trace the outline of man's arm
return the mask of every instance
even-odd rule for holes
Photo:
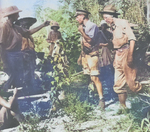
[[[133,54],[135,43],[135,41],[134,40],[130,40],[130,46],[127,58],[127,61],[129,66],[132,65],[133,58]]]
[[[0,96],[0,105],[6,108],[10,109],[11,108],[11,104],[9,103],[4,99]]]
[[[82,34],[82,37],[85,39],[86,42],[87,42],[85,46],[90,47],[91,45],[90,44],[87,44],[87,43],[90,43],[91,42],[91,38],[85,34],[85,32],[83,31],[83,26],[81,24],[78,29],[79,31]]]
[[[127,37],[128,35],[128,39],[130,43],[130,45],[129,52],[127,57],[127,61],[129,65],[132,65],[133,57],[133,53],[135,44],[135,40],[136,40],[135,36],[128,22],[129,21],[125,21],[126,31]]]
[[[1,105],[6,108],[11,109],[12,106],[11,106],[15,99],[16,99],[17,89],[15,87],[13,96],[9,102],[8,102],[0,96],[0,105]]]
[[[50,22],[51,21],[47,21],[45,22],[39,26],[33,29],[29,30],[29,34],[31,35],[35,33],[44,27],[48,26]]]
[[[132,40],[130,42],[129,54],[132,55],[133,55],[134,48],[135,44],[135,42],[136,41]]]

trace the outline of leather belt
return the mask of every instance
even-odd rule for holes
[[[125,49],[128,49],[129,48],[129,44],[128,43],[123,45],[119,48],[113,50],[116,50],[121,52]]]

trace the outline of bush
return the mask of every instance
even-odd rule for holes
[[[41,127],[39,126],[40,120],[38,116],[30,114],[31,115],[27,115],[25,118],[25,121],[22,123],[21,124],[19,128],[17,129],[19,129],[18,132],[24,132],[22,131],[31,132],[45,132],[49,129],[47,129],[48,127],[44,125],[45,126]]]
[[[73,116],[78,122],[80,120],[84,121],[88,120],[88,116],[89,117],[87,113],[92,110],[91,106],[88,105],[87,102],[80,102],[79,98],[74,94],[70,93],[72,94],[69,94],[67,95],[65,100],[64,101],[64,111],[65,111],[67,115]]]

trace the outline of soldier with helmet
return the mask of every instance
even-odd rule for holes
[[[57,41],[61,39],[62,39],[61,32],[57,30],[60,28],[58,23],[56,22],[55,21],[51,27],[52,31],[50,31],[47,39],[47,42],[50,43],[49,50],[49,54],[51,57],[53,52],[54,46],[56,42]]]
[[[19,16],[19,12],[23,11],[21,10],[20,10],[15,6],[10,6],[3,10],[4,13],[3,17],[8,17],[8,19],[0,28],[0,44],[2,48],[3,54],[3,62],[6,63],[7,67],[6,69],[8,70],[6,72],[9,76],[9,78],[3,88],[6,92],[7,90],[8,89],[12,87],[10,86],[17,87],[22,87],[24,83],[23,72],[23,52],[21,51],[22,47],[22,37],[29,38],[27,37],[38,31],[44,27],[49,25],[50,22],[48,21],[45,22],[39,26],[30,30],[20,27],[14,24],[14,22],[18,20]]]

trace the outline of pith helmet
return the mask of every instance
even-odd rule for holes
[[[114,5],[108,5],[104,7],[103,11],[100,11],[100,13],[105,14],[116,15],[120,15],[120,13],[117,13],[116,8],[115,9]]]
[[[59,29],[60,28],[58,23],[56,22],[55,21],[51,27],[52,30],[54,28],[52,27],[57,27]]]
[[[16,21],[15,24],[19,26],[21,26],[28,29],[31,27],[29,26],[31,26],[38,20],[36,18],[28,17],[24,17],[26,18],[22,18]]]
[[[76,10],[75,18],[76,17],[79,15],[87,15],[91,14],[91,13],[85,10],[81,10],[80,9]]]
[[[23,10],[19,10],[17,6],[11,6],[6,8],[5,7],[4,13],[4,17],[6,17],[13,14],[17,13],[22,11]]]

